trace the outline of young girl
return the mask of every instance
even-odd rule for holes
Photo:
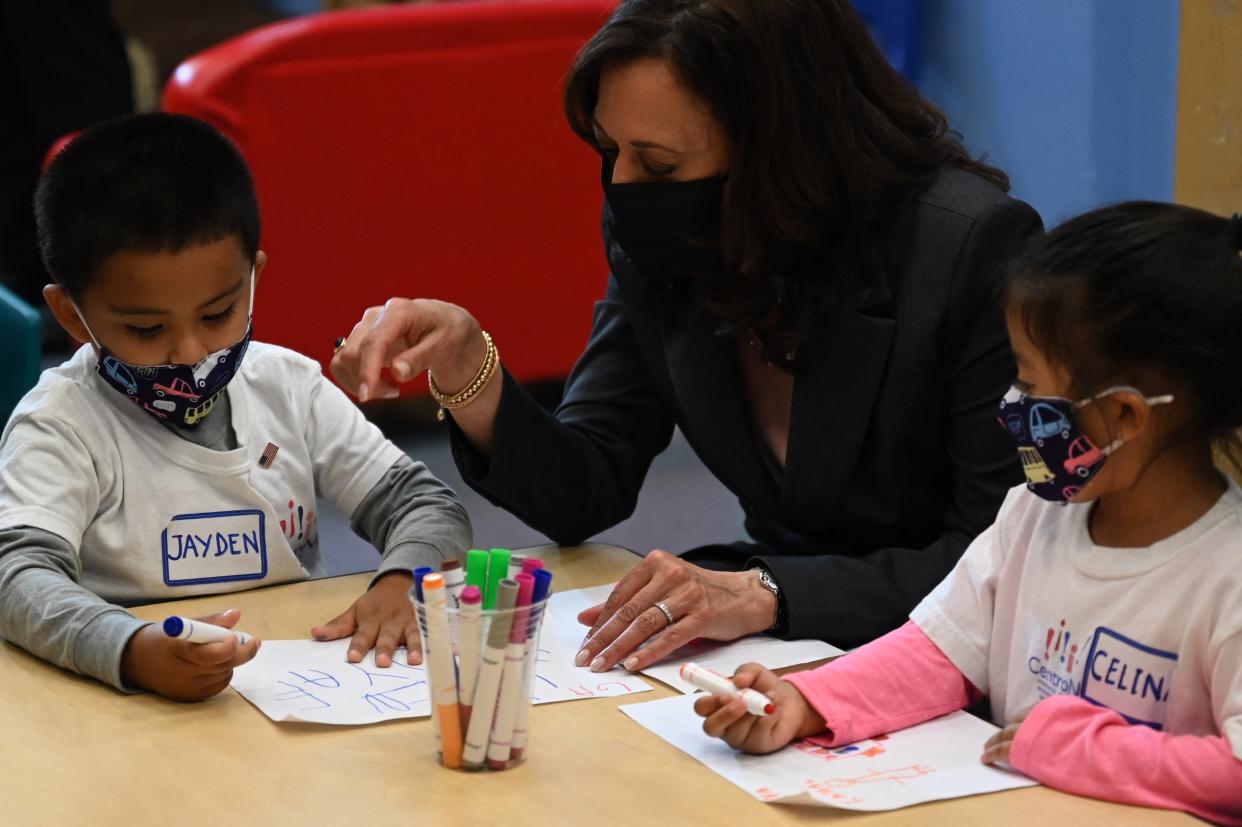
[[[706,732],[748,752],[769,753],[802,736],[831,746],[914,725],[988,697],[1002,730],[981,746],[983,762],[1004,762],[1051,787],[1108,800],[1187,811],[1216,821],[1242,825],[1242,491],[1215,468],[1212,447],[1235,448],[1242,410],[1242,216],[1226,219],[1176,205],[1134,202],[1095,211],[1063,224],[1012,265],[1007,301],[1009,331],[1019,376],[999,407],[999,420],[1017,443],[1029,484],[1010,492],[993,526],[975,540],[954,570],[915,610],[905,626],[821,668],[781,679],[754,663],[741,667],[733,681],[766,692],[778,706],[772,717],[756,718],[729,695],[706,696],[695,702]]]

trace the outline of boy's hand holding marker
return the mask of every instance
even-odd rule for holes
[[[231,681],[233,669],[251,660],[257,652],[261,643],[258,639],[241,633],[224,635],[224,639],[200,643],[170,636],[159,623],[143,627],[129,639],[122,656],[121,675],[125,686],[147,690],[178,701],[201,701],[221,692]],[[240,611],[232,609],[222,613],[203,617],[195,620],[228,631],[233,630],[240,618]]]
[[[751,712],[743,695],[735,692],[717,693],[702,696],[694,703],[694,711],[705,719],[702,730],[710,736],[720,738],[735,749],[760,754],[774,752],[796,739],[826,732],[825,721],[794,686],[758,664],[748,663],[740,667],[732,678],[732,685],[739,690],[749,689],[766,696],[770,703],[771,713],[756,715]],[[702,685],[689,676],[683,666],[683,677],[698,686]]]

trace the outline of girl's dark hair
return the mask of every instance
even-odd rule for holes
[[[664,58],[687,88],[706,102],[731,139],[732,159],[722,205],[723,272],[701,275],[708,305],[736,332],[764,319],[779,302],[782,311],[780,352],[807,339],[833,303],[858,303],[880,277],[879,235],[897,200],[921,187],[946,163],[973,171],[1007,192],[1009,183],[1004,172],[969,157],[944,116],[890,65],[847,0],[626,0],[578,54],[565,87],[565,108],[570,125],[583,140],[595,146],[592,124],[601,73],[606,66],[639,58]]]
[[[1007,311],[1046,358],[1069,373],[1075,398],[1085,397],[1116,384],[1134,384],[1147,395],[1171,391],[1186,400],[1193,427],[1238,459],[1236,430],[1242,425],[1242,259],[1239,255],[1241,219],[1228,219],[1185,206],[1151,202],[1127,202],[1089,212],[1060,225],[1010,262],[1007,284]]]
[[[102,262],[119,251],[172,252],[235,235],[248,259],[253,261],[258,250],[260,229],[258,200],[248,167],[235,145],[211,125],[188,116],[165,113],[146,113],[103,122],[73,139],[56,157],[37,187],[34,205],[42,258],[50,274],[72,296],[79,299],[92,283]]]

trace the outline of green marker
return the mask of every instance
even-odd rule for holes
[[[488,551],[481,549],[470,549],[467,558],[466,584],[478,587],[481,593],[485,591],[488,565]]]
[[[494,608],[498,588],[500,581],[508,577],[508,569],[510,554],[508,549],[495,548],[490,551],[488,561],[486,587],[484,594],[483,610],[489,610]]]

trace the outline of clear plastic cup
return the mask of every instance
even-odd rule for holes
[[[443,608],[420,601],[414,589],[409,593],[418,619],[431,700],[432,721],[439,758],[444,766],[472,770],[501,770],[519,765],[526,756],[533,678],[539,635],[547,599],[522,607],[476,611],[454,607],[451,597]],[[455,708],[450,708],[448,687],[453,687],[456,697]],[[441,649],[447,633],[450,657],[446,658]]]

